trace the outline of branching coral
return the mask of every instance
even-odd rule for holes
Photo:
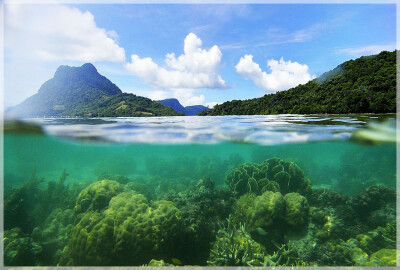
[[[261,266],[264,258],[265,250],[260,244],[254,241],[246,230],[246,228],[244,224],[237,228],[232,222],[231,215],[227,220],[227,225],[225,226],[221,224],[217,234],[217,239],[211,250],[209,260],[207,261],[208,265],[219,266]]]

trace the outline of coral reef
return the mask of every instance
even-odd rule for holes
[[[9,230],[17,227],[21,229],[24,233],[31,233],[33,229],[37,223],[36,218],[32,213],[37,207],[37,201],[40,192],[39,188],[39,184],[44,180],[40,179],[33,178],[33,179],[15,190],[7,197],[5,198],[4,207],[4,229]]]
[[[396,249],[381,249],[371,255],[369,261],[364,265],[367,266],[372,266],[376,267],[381,266],[396,266],[397,257],[396,253]]]
[[[4,246],[4,266],[18,266],[22,265],[29,266],[33,266],[38,265],[38,257],[42,250],[41,246],[37,245],[29,235],[25,235],[19,228],[12,228],[14,229],[4,231],[3,248]]]
[[[286,210],[284,218],[287,224],[294,226],[299,226],[304,224],[308,221],[309,207],[308,203],[306,198],[297,193],[289,193],[284,196],[284,198],[286,205]]]
[[[122,191],[121,185],[118,182],[110,180],[102,180],[93,183],[83,190],[79,194],[75,207],[75,212],[79,214],[88,210],[101,210],[108,206],[109,201],[115,196]]]
[[[193,265],[204,265],[209,255],[211,244],[215,239],[216,232],[220,221],[226,219],[232,211],[234,200],[234,196],[228,189],[223,187],[215,188],[215,183],[209,178],[204,178],[199,180],[196,184],[188,188],[187,192],[173,193],[169,193],[159,199],[165,199],[173,201],[181,212],[184,230],[180,235],[182,244],[174,248],[180,255],[179,259],[184,263],[190,262]]]
[[[281,192],[284,195],[291,192],[295,192],[304,195],[310,195],[312,191],[311,187],[311,183],[309,179],[305,178],[303,171],[294,163],[281,160],[277,158],[271,158],[259,164],[245,163],[230,171],[225,180],[235,196],[239,197],[244,194],[249,193],[261,194],[265,191]]]
[[[69,240],[75,216],[74,215],[74,211],[70,209],[63,210],[59,208],[57,208],[48,216],[44,223],[42,227],[37,227],[33,230],[32,235],[33,240],[37,243],[42,246],[41,258],[41,262],[45,265],[56,265],[62,253],[63,249],[67,244]]]
[[[207,264],[211,266],[262,266],[264,261],[265,249],[258,243],[254,241],[246,230],[245,225],[242,225],[238,228],[231,222],[231,215],[227,220],[227,225],[225,226],[221,223],[218,231],[216,240],[211,250],[209,260],[208,258]]]
[[[373,185],[352,196],[328,189],[311,189],[311,184],[302,171],[295,163],[273,158],[258,164],[251,163],[237,164],[241,159],[235,155],[227,161],[211,156],[190,160],[181,159],[170,161],[161,159],[151,166],[158,168],[160,172],[135,176],[131,180],[125,176],[104,173],[97,182],[78,182],[66,184],[68,173],[64,170],[57,181],[47,181],[32,174],[31,180],[17,188],[10,187],[5,197],[4,263],[8,266],[44,266],[48,265],[71,266],[176,266],[198,265],[221,266],[396,266],[396,193],[394,189],[380,185]],[[212,177],[221,178],[228,168],[232,169],[225,177],[226,182],[221,185]],[[170,163],[180,161],[184,166],[174,173]]]
[[[154,267],[158,267],[173,266],[173,264],[171,264],[167,263],[162,260],[158,260],[152,259],[149,263],[144,265],[145,266]]]
[[[367,188],[360,194],[352,197],[350,201],[349,200],[349,205],[354,209],[357,218],[361,220],[365,220],[369,215],[373,211],[377,210],[381,208],[388,203],[395,203],[396,199],[396,193],[394,189],[385,187],[386,186],[380,186],[374,185]]]
[[[248,209],[247,220],[248,218],[248,225],[250,230],[254,230],[259,227],[265,229],[270,226],[276,221],[281,218],[283,218],[283,214],[285,213],[285,202],[284,198],[280,192],[265,191],[262,195],[256,197],[254,201],[254,205]]]
[[[180,212],[171,201],[157,201],[150,206],[146,198],[142,195],[132,191],[130,192],[123,192],[112,198],[109,203],[109,207],[103,211],[87,210],[72,230],[72,234],[71,239],[66,248],[60,261],[60,265],[141,265],[149,261],[153,258],[170,259],[174,251],[172,247],[176,244],[174,241],[181,230],[181,221]],[[109,183],[108,184],[115,185],[115,183]]]

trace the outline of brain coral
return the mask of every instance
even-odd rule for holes
[[[281,193],[269,191],[265,191],[262,195],[256,197],[254,201],[254,205],[248,209],[248,222],[249,229],[253,230],[259,227],[265,228],[273,224],[274,221],[282,216],[285,210],[285,201]]]
[[[285,218],[286,223],[293,226],[302,225],[306,223],[308,217],[309,211],[309,206],[306,198],[297,193],[289,193],[284,196],[284,199],[286,203],[286,210],[284,220]]]
[[[78,197],[75,208],[75,212],[79,214],[88,210],[101,210],[107,207],[109,202],[111,198],[115,196],[122,191],[121,185],[118,182],[110,180],[102,180],[93,183],[86,188],[81,191]]]
[[[109,208],[101,212],[95,211],[87,211],[73,229],[71,239],[60,261],[60,265],[141,265],[149,262],[152,258],[161,259],[171,259],[170,254],[173,254],[173,246],[177,245],[175,237],[180,234],[181,226],[180,212],[171,201],[157,201],[151,206],[143,195],[131,191],[129,192],[124,192],[112,198],[109,204]]]
[[[281,160],[277,158],[273,158],[264,161],[260,164],[245,163],[232,170],[227,176],[225,180],[228,185],[237,198],[244,194],[249,193],[261,194],[265,191],[281,192],[283,195],[291,192],[295,192],[305,195],[311,194],[311,182],[304,175],[303,171],[294,163]]]

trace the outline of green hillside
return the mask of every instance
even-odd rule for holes
[[[172,109],[150,99],[130,94],[123,93],[118,87],[105,77],[99,74],[96,69],[92,64],[88,63],[78,67],[60,66],[55,73],[54,77],[43,84],[36,94],[28,98],[20,104],[6,112],[19,117],[48,117],[73,116],[92,117],[101,116],[105,117],[132,116],[160,116],[181,115]]]
[[[208,111],[203,111],[198,115],[252,115],[275,114],[330,114],[353,113],[391,113],[396,112],[396,52],[390,52],[384,51],[377,55],[363,57],[345,62],[334,69],[303,85],[299,85],[288,90],[266,95],[262,97],[246,100],[233,100],[217,105],[212,109]]]

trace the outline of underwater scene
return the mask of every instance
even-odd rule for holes
[[[375,266],[396,266],[396,150],[395,115],[384,115],[319,116],[311,115],[121,118],[73,119],[30,119],[5,123],[4,146],[4,266]]]

